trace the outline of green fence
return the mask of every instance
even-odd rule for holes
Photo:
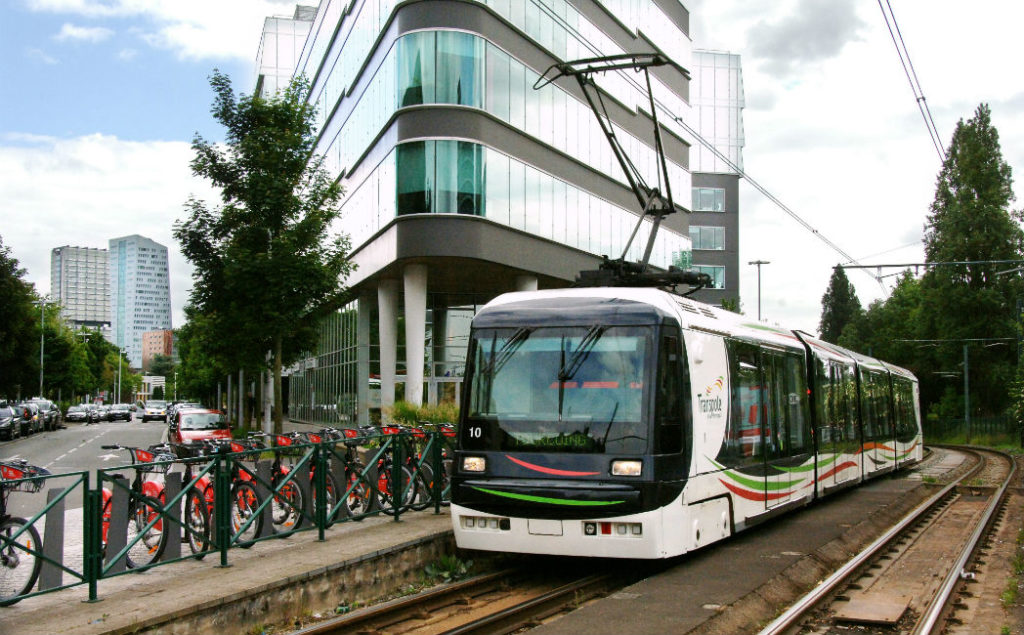
[[[282,436],[267,448],[249,448],[236,445],[206,456],[189,456],[176,446],[177,454],[151,454],[132,448],[133,463],[99,470],[94,484],[87,472],[19,478],[0,479],[9,516],[19,515],[0,529],[0,555],[18,557],[23,577],[0,576],[0,606],[28,597],[85,584],[89,585],[89,600],[98,599],[98,581],[188,559],[205,559],[226,567],[232,550],[305,531],[316,531],[321,542],[331,525],[387,513],[397,521],[408,511],[432,508],[437,514],[448,499],[448,459],[452,452],[450,438],[440,432],[387,428],[381,433],[330,439],[321,437],[310,443]],[[69,500],[82,500],[82,508],[67,509]]]
[[[992,417],[973,417],[968,421],[963,418],[931,420],[924,420],[923,431],[925,442],[944,443],[964,443],[982,445],[1022,445],[1022,429],[1020,423],[1008,415]]]

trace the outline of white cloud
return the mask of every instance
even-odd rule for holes
[[[134,59],[138,54],[138,50],[129,48],[119,50],[118,55],[118,59],[125,61],[130,61]]]
[[[192,156],[190,145],[184,142],[131,142],[104,135],[96,134],[68,139],[23,135],[0,136],[0,172],[6,176],[0,180],[0,226],[4,245],[11,247],[13,255],[28,272],[27,278],[43,294],[49,291],[50,250],[65,245],[106,248],[110,238],[138,233],[168,247],[170,260],[170,277],[174,324],[179,327],[183,322],[182,309],[191,287],[191,265],[184,259],[172,234],[172,223],[185,216],[184,204],[190,194],[209,200],[214,196],[206,182],[192,176],[188,164]]]
[[[30,48],[26,50],[26,56],[32,59],[38,60],[48,65],[58,65],[59,60],[41,49],[37,48]]]
[[[97,43],[105,40],[109,38],[114,34],[113,30],[102,27],[83,27],[74,25],[70,23],[64,23],[59,33],[52,38],[58,41],[76,41]]]
[[[143,21],[141,28],[144,41],[154,47],[171,50],[182,59],[233,59],[250,60],[254,58],[265,18],[272,15],[292,15],[296,4],[295,0],[220,0],[213,2],[204,0],[29,0],[29,5],[33,10],[61,14],[69,14],[95,19],[134,19]]]

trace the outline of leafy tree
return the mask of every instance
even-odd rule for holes
[[[926,259],[930,263],[971,262],[976,264],[934,266],[922,278],[923,328],[934,339],[950,340],[936,348],[934,362],[938,370],[957,368],[963,361],[963,346],[968,345],[970,373],[971,402],[981,414],[1001,413],[1008,404],[1008,388],[1016,370],[1016,347],[1009,341],[1002,345],[992,339],[1017,336],[1015,308],[1017,298],[1023,297],[1020,276],[1000,274],[1011,267],[991,261],[1021,259],[1024,254],[1024,233],[1019,224],[1024,218],[1020,211],[1010,210],[1013,199],[1011,168],[1002,157],[997,130],[992,126],[990,107],[981,103],[970,120],[958,122],[937,182],[936,193],[927,218],[925,238]],[[988,343],[975,341],[988,338]]]
[[[738,298],[724,298],[721,302],[721,308],[742,315],[743,313],[741,300]]]
[[[822,298],[822,312],[819,327],[820,335],[823,340],[833,343],[838,343],[845,327],[861,315],[863,311],[855,290],[842,267],[837,267],[833,271],[828,288]]]
[[[24,279],[26,272],[12,256],[9,247],[4,246],[0,236],[0,370],[0,396],[16,396],[22,391],[33,392],[38,379],[38,310],[33,304],[36,298],[33,286]]]
[[[160,400],[164,399],[164,386],[157,386],[153,388],[152,394],[152,398],[155,399]]]
[[[905,367],[919,375],[926,370],[920,343],[909,341],[923,338],[919,330],[921,306],[920,283],[908,269],[902,273],[888,300],[872,302],[867,311],[863,311],[846,325],[836,343],[847,348]]]
[[[196,135],[192,144],[195,156],[191,163],[193,174],[209,179],[221,192],[222,206],[214,211],[193,197],[188,202],[189,218],[175,223],[175,235],[195,269],[190,303],[210,333],[205,339],[216,347],[210,352],[231,367],[251,371],[266,368],[268,351],[274,378],[276,431],[282,426],[281,368],[315,345],[319,320],[345,303],[347,290],[343,282],[353,267],[348,260],[349,242],[347,237],[326,235],[331,222],[337,218],[341,187],[322,166],[322,160],[314,155],[316,139],[315,108],[308,100],[309,82],[296,78],[285,91],[267,99],[254,95],[235,96],[228,76],[215,71],[210,80],[215,96],[211,114],[226,128],[226,144],[214,144]]]
[[[206,338],[212,333],[203,316],[196,314],[193,307],[190,305],[185,307],[186,323],[177,332],[177,343],[180,362],[177,380],[179,393],[200,398],[204,403],[215,404],[218,383],[228,372],[211,353],[213,346]],[[214,406],[219,408],[220,404]]]

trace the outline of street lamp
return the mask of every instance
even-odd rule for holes
[[[39,396],[40,398],[44,397],[43,390],[44,368],[44,336],[45,326],[44,324],[45,308],[47,300],[44,296],[35,304],[40,304],[41,313],[40,322],[40,363],[39,386]]]
[[[760,260],[757,260],[748,262],[749,265],[757,265],[758,285],[758,321],[761,322],[761,266],[764,265],[770,264],[770,261]]]

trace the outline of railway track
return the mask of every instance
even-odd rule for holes
[[[612,573],[601,573],[572,578],[530,575],[518,570],[505,570],[476,577],[368,608],[296,631],[294,635],[388,634],[393,635],[465,635],[502,634],[537,625],[542,621],[629,582]]]
[[[878,632],[921,635],[942,632],[955,609],[964,604],[953,596],[957,589],[971,582],[976,576],[972,562],[986,532],[991,528],[1015,471],[1013,458],[998,452],[973,448],[950,448],[942,450],[968,453],[973,458],[974,466],[951,482],[898,525],[882,536],[763,629],[761,635],[849,632],[852,626],[860,633]]]

